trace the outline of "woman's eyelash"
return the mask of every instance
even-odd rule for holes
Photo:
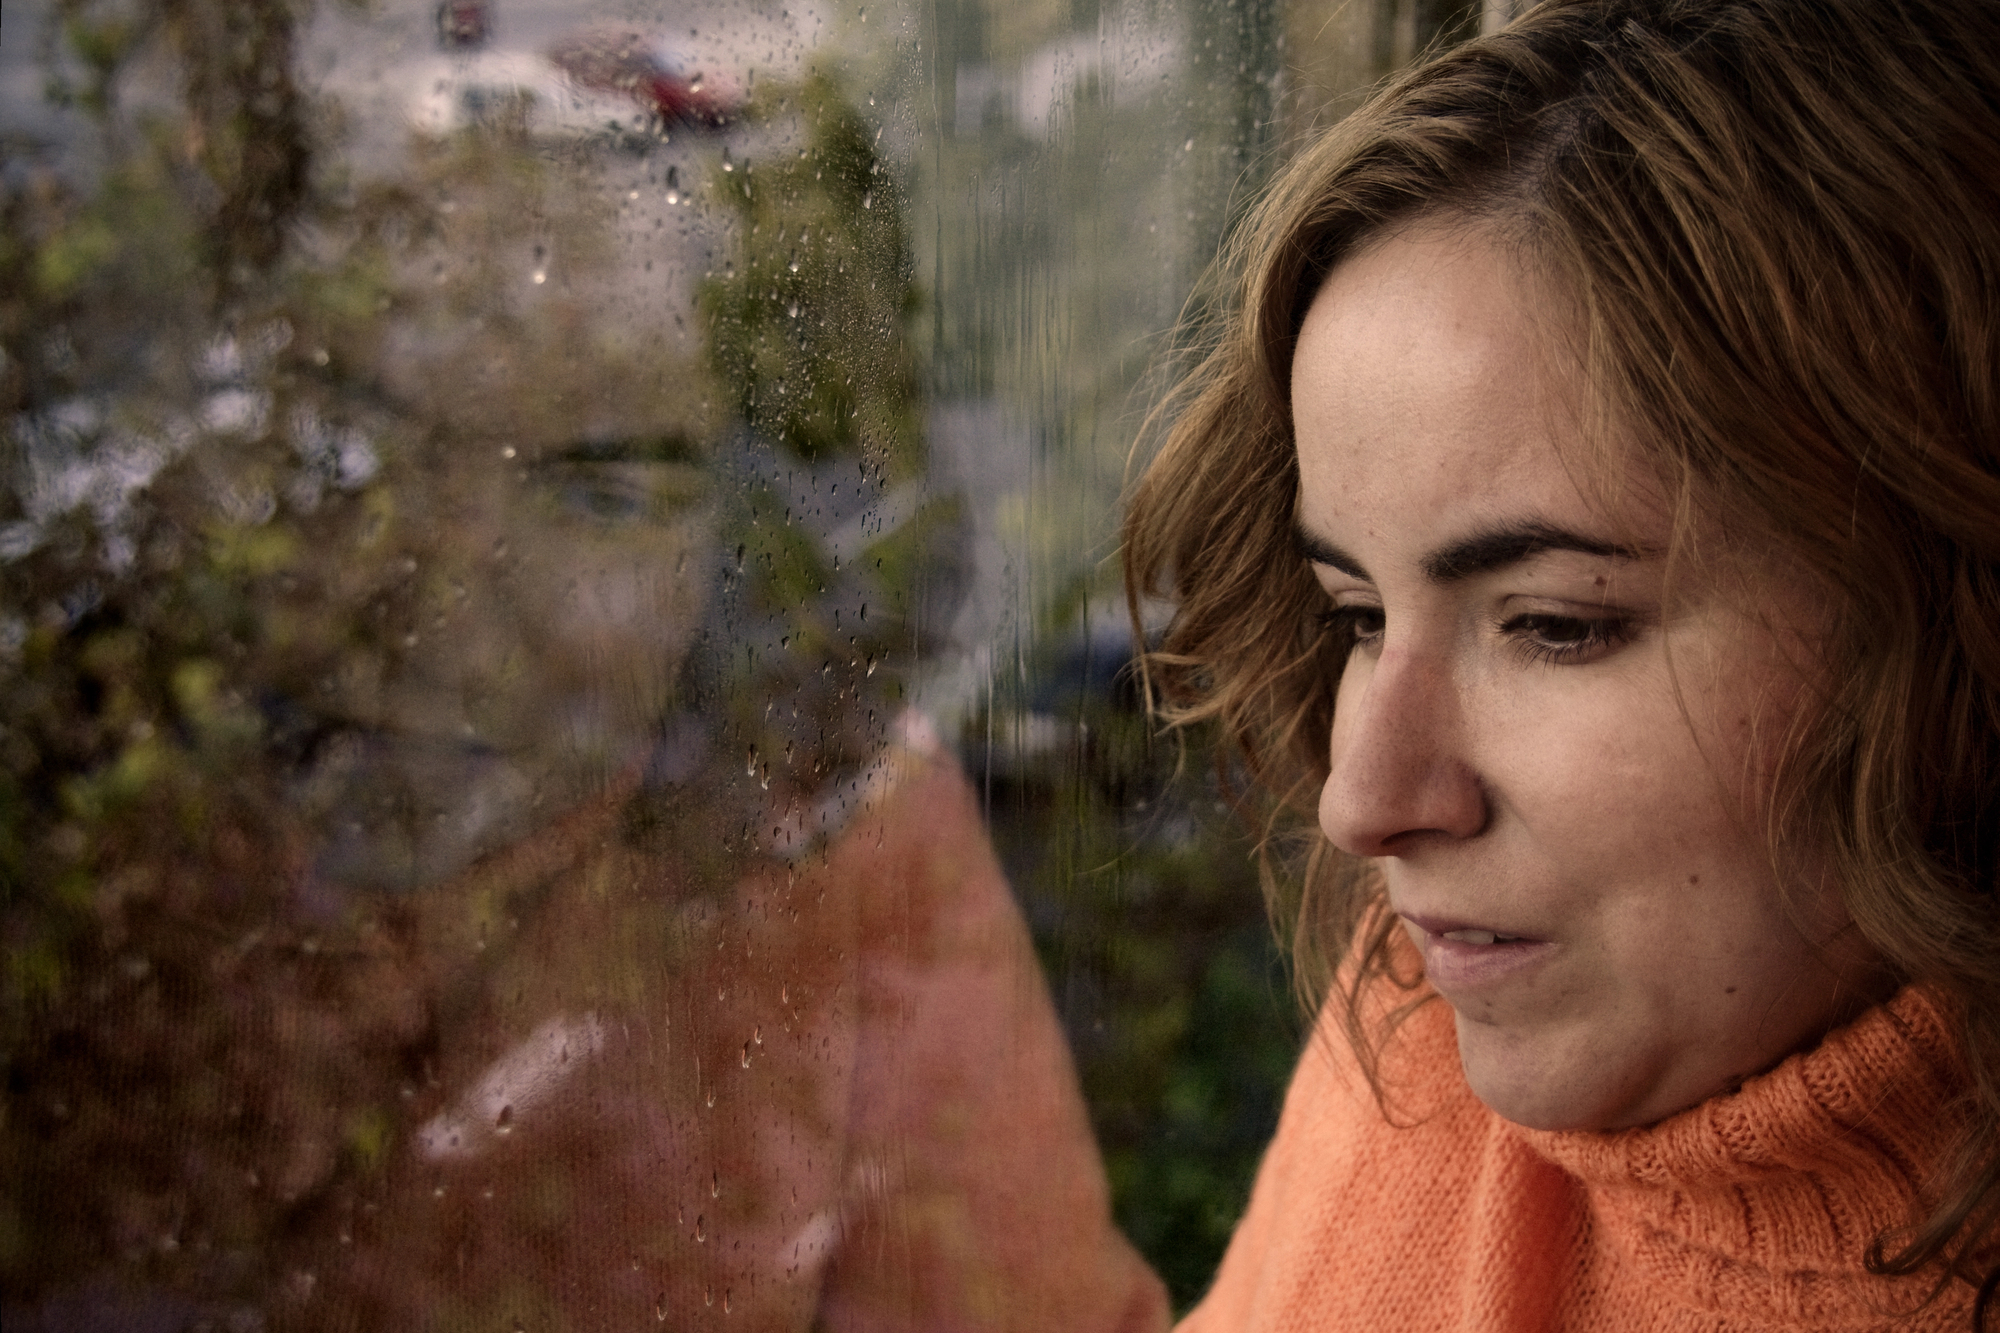
[[[1511,617],[1500,626],[1501,632],[1515,642],[1524,653],[1538,661],[1561,663],[1594,656],[1624,643],[1631,637],[1631,626],[1626,620],[1616,617],[1584,618],[1535,613]]]
[[[1589,658],[1627,642],[1632,636],[1632,624],[1622,617],[1576,617],[1529,612],[1509,618],[1499,626],[1499,632],[1533,660],[1561,664]],[[1315,618],[1324,631],[1334,635],[1350,648],[1379,638],[1385,627],[1383,608],[1368,606],[1337,606],[1320,611]]]
[[[1384,614],[1382,608],[1367,606],[1335,606],[1321,611],[1316,618],[1324,630],[1337,636],[1351,646],[1378,636],[1384,628]]]

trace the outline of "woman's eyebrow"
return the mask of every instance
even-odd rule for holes
[[[1359,561],[1326,538],[1308,529],[1302,519],[1295,519],[1293,530],[1294,545],[1300,555],[1310,563],[1329,567],[1361,582],[1373,581]]]
[[[1424,575],[1434,583],[1454,582],[1525,560],[1546,551],[1572,551],[1594,556],[1624,560],[1644,560],[1650,552],[1588,536],[1545,522],[1530,521],[1477,532],[1433,551],[1421,561]]]
[[[1426,578],[1435,583],[1451,583],[1515,563],[1547,551],[1572,551],[1605,558],[1628,560],[1646,559],[1652,552],[1583,535],[1548,522],[1526,521],[1477,532],[1443,546],[1423,558],[1422,568]],[[1326,566],[1364,583],[1373,581],[1361,562],[1329,539],[1310,530],[1300,521],[1295,521],[1293,535],[1296,549],[1310,563]]]

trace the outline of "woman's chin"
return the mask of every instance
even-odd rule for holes
[[[1607,1040],[1600,1054],[1588,1043],[1557,1035],[1525,1036],[1455,1014],[1461,1062],[1470,1089],[1494,1114],[1524,1128],[1548,1131],[1609,1131],[1651,1124],[1702,1099],[1680,1099],[1647,1061],[1632,1059],[1629,1046]]]

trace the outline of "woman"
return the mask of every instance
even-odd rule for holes
[[[1278,812],[1318,815],[1295,909],[1302,976],[1330,995],[1254,1193],[1214,1288],[1187,1328],[1977,1328],[2000,1290],[2000,762],[2000,9],[1948,0],[1554,0],[1401,78],[1301,157],[1243,230],[1226,267],[1241,294],[1170,409],[1173,425],[1127,519],[1129,590],[1177,604],[1149,674],[1173,720],[1215,722]]]

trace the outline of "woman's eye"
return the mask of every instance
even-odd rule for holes
[[[1583,618],[1544,614],[1526,614],[1511,618],[1502,625],[1502,631],[1535,659],[1554,662],[1573,662],[1593,657],[1618,646],[1629,638],[1629,625],[1619,618]]]
[[[710,489],[707,475],[692,466],[643,462],[566,464],[550,470],[539,479],[537,490],[554,515],[606,527],[620,527],[640,523],[671,523],[703,504]]]
[[[649,496],[632,488],[612,483],[589,481],[572,481],[563,486],[558,495],[559,504],[572,515],[606,523],[628,522],[648,517]]]
[[[1361,646],[1378,640],[1384,631],[1385,619],[1382,608],[1369,606],[1337,606],[1322,613],[1319,618],[1323,626],[1347,647]]]

